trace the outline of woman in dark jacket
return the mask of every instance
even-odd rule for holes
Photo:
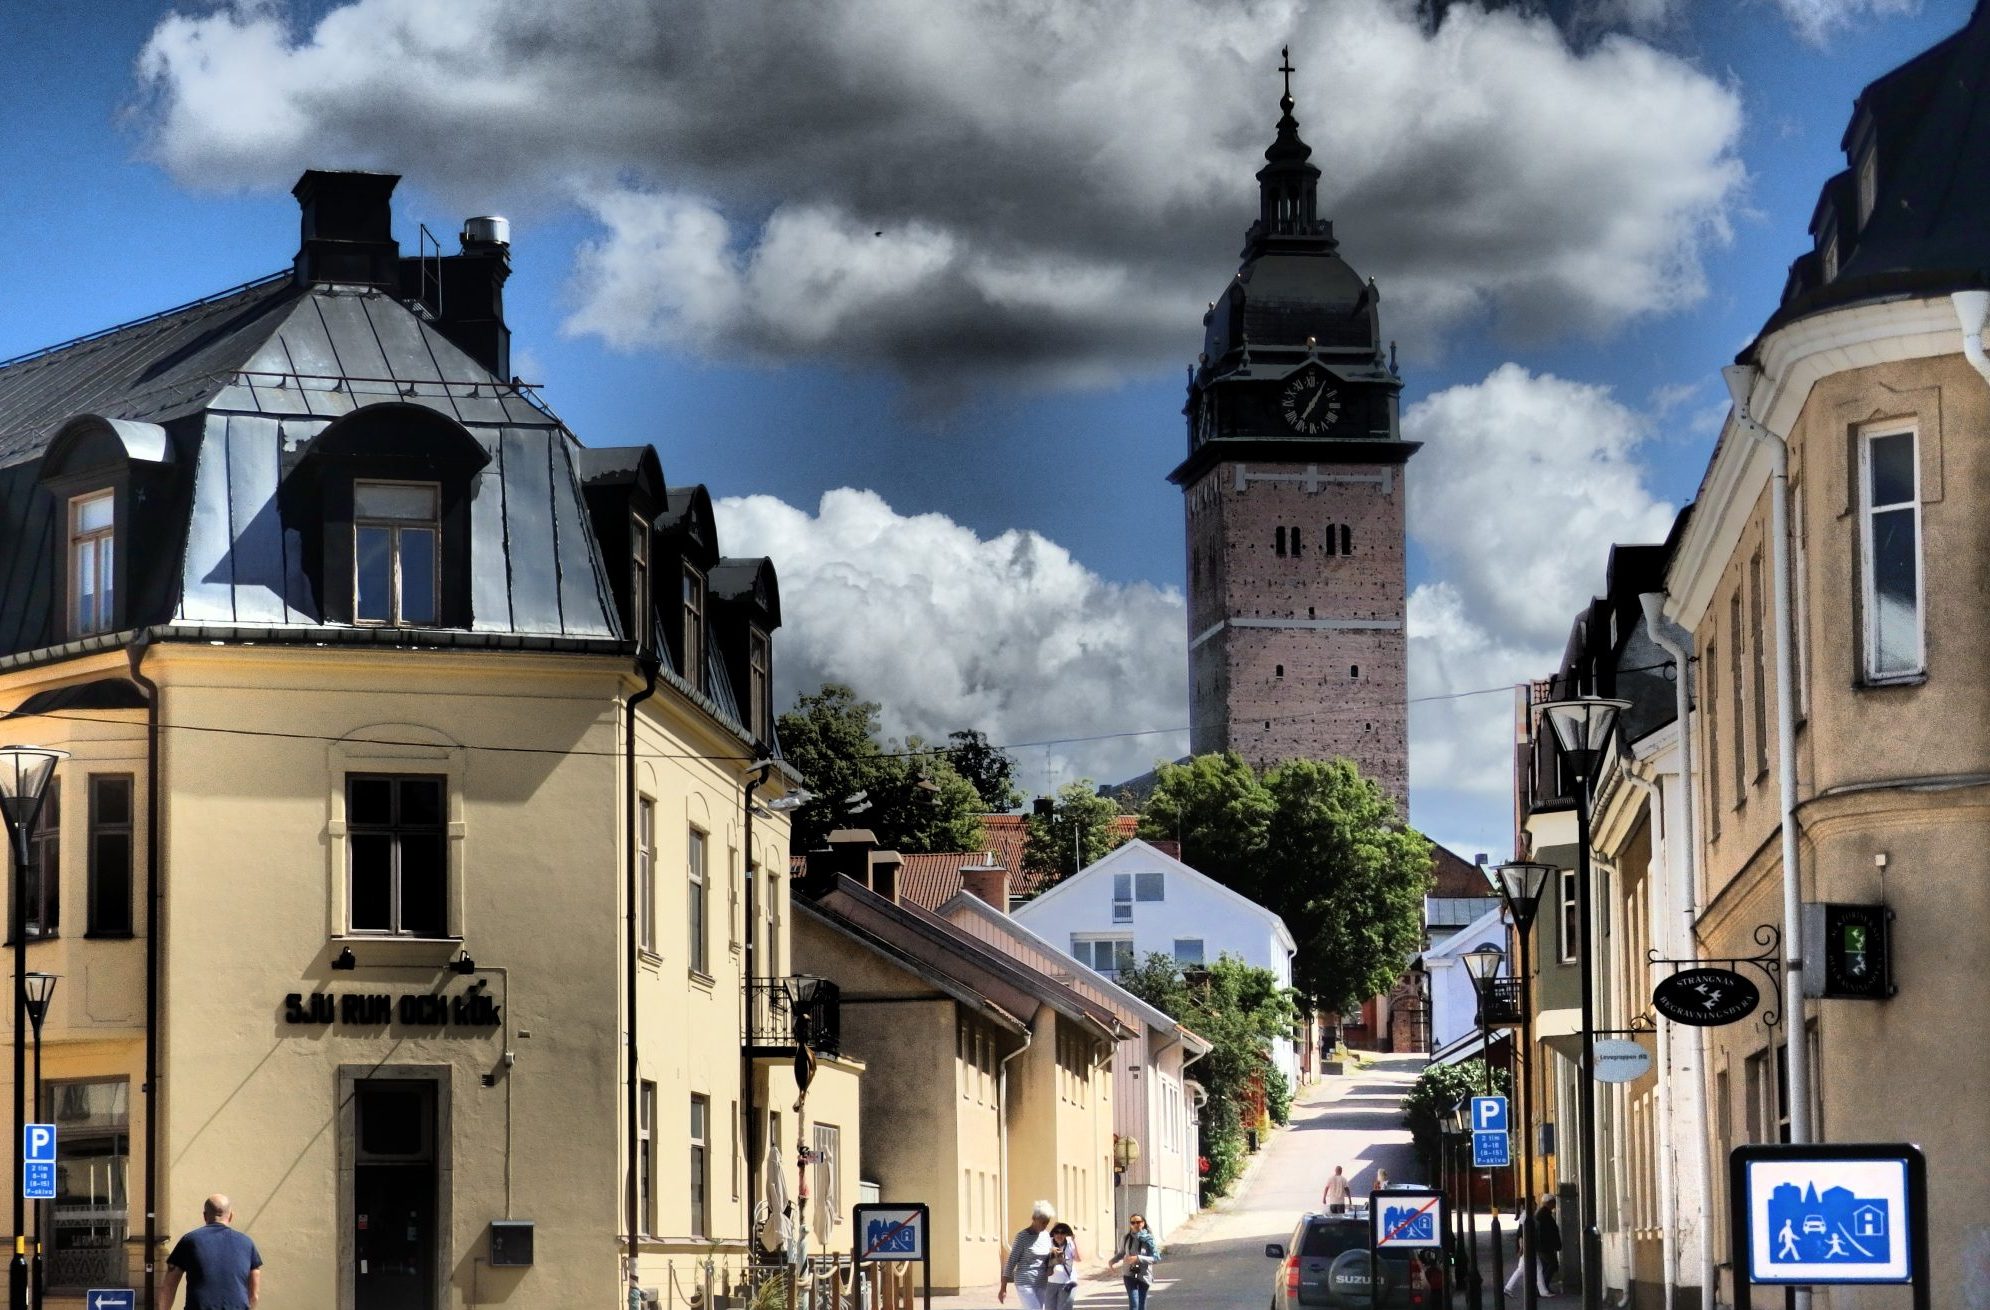
[[[1549,1197],[1543,1200],[1535,1218],[1537,1245],[1542,1279],[1550,1286],[1559,1286],[1559,1259],[1563,1246],[1558,1224],[1554,1216],[1555,1198]]]
[[[1118,1252],[1107,1267],[1114,1268],[1124,1263],[1123,1280],[1128,1296],[1129,1310],[1145,1310],[1152,1279],[1152,1267],[1159,1259],[1157,1242],[1140,1214],[1129,1216],[1127,1232],[1122,1236]]]

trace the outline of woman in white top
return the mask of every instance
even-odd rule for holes
[[[1044,1282],[1041,1294],[1042,1310],[1070,1310],[1075,1296],[1076,1268],[1079,1257],[1074,1231],[1068,1223],[1058,1222],[1049,1229],[1051,1249],[1044,1267]]]

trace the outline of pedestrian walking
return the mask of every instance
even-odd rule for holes
[[[1535,1217],[1535,1228],[1543,1282],[1558,1287],[1560,1280],[1560,1255],[1563,1248],[1562,1238],[1555,1215],[1555,1197],[1544,1198]]]
[[[1347,1209],[1350,1197],[1350,1187],[1342,1166],[1336,1165],[1324,1188],[1322,1201],[1330,1213],[1344,1213]]]
[[[1074,1231],[1068,1223],[1057,1222],[1048,1230],[1052,1249],[1045,1263],[1040,1296],[1043,1310],[1071,1310],[1075,1295],[1079,1254]]]
[[[170,1310],[183,1278],[187,1287],[186,1310],[254,1310],[259,1301],[262,1259],[252,1239],[230,1227],[234,1219],[232,1203],[226,1195],[214,1194],[203,1205],[204,1225],[181,1236],[169,1255],[166,1280],[160,1292],[159,1310]]]
[[[1047,1230],[1055,1218],[1054,1208],[1048,1200],[1039,1200],[1033,1205],[1030,1223],[1016,1234],[1003,1266],[997,1302],[1005,1302],[1010,1285],[1016,1286],[1019,1302],[1025,1310],[1042,1310],[1041,1294],[1047,1261],[1053,1247]]]
[[[1523,1222],[1516,1227],[1515,1264],[1504,1285],[1505,1291],[1511,1296],[1521,1285],[1526,1273],[1527,1225]],[[1548,1281],[1548,1268],[1545,1261],[1537,1262],[1537,1289],[1542,1296],[1554,1295]]]
[[[1118,1253],[1108,1265],[1109,1270],[1124,1264],[1123,1280],[1127,1293],[1129,1310],[1145,1310],[1152,1281],[1152,1266],[1160,1259],[1157,1242],[1142,1215],[1136,1214],[1129,1217],[1127,1232],[1122,1236]]]
[[[1373,1193],[1386,1190],[1390,1185],[1389,1176],[1386,1170],[1377,1168],[1371,1184],[1371,1198]]]

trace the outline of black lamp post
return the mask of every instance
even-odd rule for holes
[[[1463,1216],[1463,1255],[1460,1265],[1469,1310],[1478,1310],[1482,1302],[1482,1279],[1479,1268],[1477,1250],[1476,1217],[1474,1209],[1473,1181],[1471,1097],[1469,1093],[1461,1097],[1451,1113],[1456,1132],[1459,1152],[1460,1209]]]
[[[1591,805],[1595,775],[1612,738],[1619,714],[1631,706],[1628,701],[1591,697],[1545,703],[1540,709],[1554,730],[1562,752],[1575,775],[1578,825],[1577,872],[1578,955],[1581,987],[1581,1066],[1580,1070],[1581,1148],[1580,1192],[1582,1229],[1582,1303],[1585,1310],[1599,1310],[1601,1305],[1599,1205],[1594,1054],[1595,1031],[1590,839]]]
[[[1522,1208],[1524,1307],[1535,1310],[1538,1303],[1539,1267],[1534,1234],[1535,1203],[1534,1192],[1534,1062],[1531,1015],[1531,934],[1541,898],[1548,881],[1556,871],[1553,866],[1529,862],[1513,862],[1494,867],[1488,874],[1503,900],[1514,925],[1519,957],[1520,1050],[1524,1060],[1521,1084],[1523,1108],[1521,1113],[1523,1157]]]
[[[59,976],[36,971],[24,976],[24,1001],[34,1036],[32,1102],[38,1123],[45,1110],[42,1095],[42,1030]],[[44,1303],[44,1286],[45,1208],[38,1204],[31,1272],[32,1304],[38,1307]]]
[[[26,1071],[26,972],[25,887],[33,862],[31,836],[48,786],[59,763],[69,756],[61,750],[28,746],[0,746],[0,813],[13,846],[15,875],[12,888],[9,928],[14,946],[15,967],[13,1053],[14,1180],[13,1211],[14,1250],[9,1266],[9,1310],[28,1310],[28,1268],[26,1256],[23,1147]]]
[[[816,1070],[816,1058],[812,1044],[814,1008],[823,980],[815,976],[798,974],[789,976],[784,985],[789,998],[794,1047],[793,1072],[798,1087],[796,1141],[797,1170],[796,1213],[798,1236],[796,1263],[806,1262],[809,1189],[806,1169],[812,1157],[805,1111],[806,1098]]]
[[[1494,1095],[1495,1087],[1490,1059],[1490,1012],[1492,998],[1488,984],[1497,977],[1505,961],[1505,952],[1488,943],[1464,954],[1462,960],[1478,999],[1477,1016],[1481,1036],[1482,1084],[1485,1095]],[[1503,1306],[1504,1290],[1499,1267],[1501,1238],[1496,1187],[1490,1185],[1497,1176],[1488,1170],[1491,1210],[1490,1233],[1495,1263],[1496,1300]],[[1474,1310],[1481,1300],[1482,1282],[1474,1265]]]

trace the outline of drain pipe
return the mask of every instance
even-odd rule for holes
[[[644,679],[644,686],[624,698],[625,914],[625,986],[627,1079],[625,1091],[627,1183],[625,1201],[627,1208],[627,1272],[632,1279],[639,1266],[642,1217],[640,1205],[640,1096],[639,1033],[637,1025],[639,965],[639,894],[637,860],[637,707],[656,692],[659,667],[654,657],[638,653],[637,670]]]
[[[1801,879],[1797,825],[1797,782],[1794,733],[1793,625],[1790,594],[1788,528],[1788,442],[1751,416],[1748,403],[1762,373],[1753,365],[1735,364],[1722,369],[1733,401],[1735,424],[1768,448],[1772,461],[1770,492],[1779,807],[1783,913],[1784,1019],[1789,1036],[1785,1044],[1789,1088],[1790,1142],[1796,1146],[1813,1142],[1811,1115],[1812,1078],[1804,997],[1805,983],[1801,935]],[[1794,1288],[1796,1310],[1809,1310],[1809,1288]]]
[[[1986,356],[1983,340],[1983,333],[1986,317],[1990,317],[1990,291],[1971,290],[1951,293],[1950,299],[1959,319],[1963,336],[1963,353],[1967,361],[1986,381],[1990,381],[1990,356]]]
[[[1001,1193],[997,1202],[1005,1208],[1011,1204],[1008,1194],[1011,1184],[1009,1143],[1011,1136],[1008,1123],[1008,1067],[1011,1062],[1025,1054],[1033,1044],[1034,1036],[1033,1022],[1022,1024],[1022,1045],[1015,1051],[998,1061],[997,1091],[998,1101],[999,1158],[998,1167],[1001,1178]]]
[[[1701,851],[1698,844],[1691,708],[1692,635],[1663,614],[1664,592],[1642,593],[1639,598],[1651,637],[1671,656],[1675,669],[1675,720],[1678,724],[1681,797],[1679,830],[1685,862],[1667,861],[1675,867],[1673,901],[1680,913],[1676,954],[1698,958],[1697,925]],[[1715,1183],[1707,1111],[1709,1091],[1705,1067],[1703,1030],[1689,1025],[1684,1034],[1685,1057],[1694,1079],[1690,1163],[1698,1185],[1700,1208],[1696,1221],[1696,1250],[1702,1306],[1714,1305],[1715,1275],[1713,1235],[1710,1219]],[[1661,1034],[1674,1026],[1668,1020],[1661,1025]],[[1676,1277],[1669,1265],[1667,1279]]]
[[[126,649],[129,677],[141,690],[146,703],[146,917],[145,1036],[143,1090],[146,1108],[144,1197],[145,1243],[143,1267],[145,1305],[154,1306],[158,1236],[157,1213],[159,1092],[159,983],[161,967],[160,800],[160,690],[157,683],[142,673],[141,666],[153,640],[151,629],[140,630]]]

